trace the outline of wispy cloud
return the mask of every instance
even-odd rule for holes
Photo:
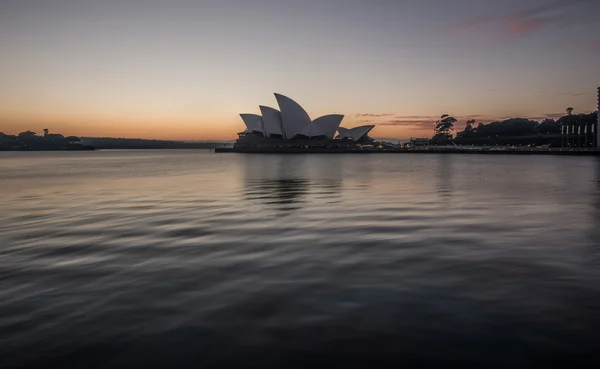
[[[391,113],[363,113],[361,114],[356,114],[355,117],[385,117],[392,116],[395,114]]]
[[[391,120],[383,122],[376,122],[373,124],[384,126],[400,126],[413,129],[433,129],[434,120],[430,121],[412,120]]]
[[[566,17],[567,13],[576,11],[580,14],[586,10],[582,5],[594,3],[595,0],[561,0],[547,4],[515,12],[509,14],[486,16],[467,20],[451,26],[443,31],[453,34],[468,33],[476,31],[478,35],[483,34],[490,35],[500,41],[508,41],[524,37],[541,30],[552,26],[561,27],[572,25],[580,24],[585,21],[592,21],[596,19],[589,17],[578,17],[575,22],[572,17]]]
[[[440,118],[439,116],[427,115],[395,115],[392,119],[384,121],[372,121],[371,124],[383,126],[397,126],[406,128],[412,130],[433,130],[434,123]]]
[[[509,35],[513,37],[521,37],[537,31],[546,26],[558,21],[558,18],[551,17],[535,18],[519,17],[514,18],[509,18],[504,20],[504,25]]]
[[[557,96],[562,96],[575,97],[588,95],[589,93],[582,92],[578,93],[566,92],[559,92],[554,94]]]
[[[589,44],[589,45],[592,49],[593,50],[599,53],[600,53],[600,36],[599,38],[592,40]]]
[[[385,121],[374,121],[370,123],[372,124],[386,126],[400,126],[412,129],[417,129],[424,130],[422,129],[432,130],[435,122],[439,120],[441,116],[423,115],[408,115],[406,116],[395,116],[394,119]],[[492,119],[483,115],[466,115],[454,117],[458,120],[455,124],[456,127],[461,127],[465,125],[467,120],[474,119],[484,122],[492,121]]]
[[[565,115],[565,112],[560,112],[556,113],[549,113],[530,116],[526,115],[504,116],[491,116],[478,114],[454,116],[458,120],[455,124],[455,129],[461,130],[465,127],[468,120],[475,120],[476,124],[481,123],[486,124],[497,121],[501,121],[514,118],[521,118],[539,121],[546,119],[553,119],[555,120]],[[427,116],[397,116],[390,120],[380,121],[369,121],[364,123],[367,123],[382,126],[393,126],[402,127],[413,130],[433,130],[434,124],[440,117],[434,116]]]
[[[474,115],[465,115],[460,117],[460,118],[468,120],[473,119],[477,120],[479,119],[483,119],[487,120],[491,119],[491,117],[484,115],[476,114]]]
[[[540,121],[547,119],[553,119],[555,120],[562,117],[566,115],[565,111],[560,113],[550,113],[542,114],[535,116],[528,116],[525,118],[533,120]]]
[[[483,16],[485,17],[474,18],[463,21],[453,25],[445,29],[444,31],[450,33],[459,33],[469,31],[480,26],[487,25],[498,20],[498,17],[492,16]]]
[[[439,116],[435,116],[427,115],[429,116],[420,115],[406,116],[398,115],[393,118],[404,120],[424,120],[439,119]]]

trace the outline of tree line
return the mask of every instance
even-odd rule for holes
[[[60,134],[49,133],[49,132],[46,128],[43,135],[37,135],[35,132],[29,131],[22,132],[17,135],[8,135],[0,132],[0,150],[58,150],[89,149],[89,147],[82,146],[79,138],[75,136],[64,136]]]
[[[548,145],[555,147],[571,146],[588,147],[593,146],[596,129],[597,112],[586,114],[573,114],[573,108],[568,108],[565,115],[556,120],[548,118],[540,122],[525,118],[512,118],[500,121],[496,121],[484,124],[473,119],[467,121],[464,129],[453,134],[457,119],[446,114],[441,116],[434,126],[434,135],[431,139],[431,143],[439,145],[451,144],[466,145]]]

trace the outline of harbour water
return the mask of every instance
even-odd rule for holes
[[[317,365],[345,368],[358,367],[469,365],[480,367],[574,367],[600,363],[600,159],[592,157],[473,155],[318,155],[213,154],[207,151],[141,151],[0,152],[0,367],[55,368],[162,368],[187,367],[302,368]]]

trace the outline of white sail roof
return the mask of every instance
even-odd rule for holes
[[[314,136],[313,131],[313,123],[310,123],[310,124],[304,127],[304,128],[299,134],[310,138]]]
[[[263,120],[262,116],[255,114],[250,114],[244,113],[246,114],[240,114],[241,117],[245,124],[247,128],[245,132],[257,132],[265,134],[264,133],[264,127]]]
[[[325,136],[330,139],[333,139],[336,132],[344,116],[336,114],[322,116],[316,119],[311,124],[313,128],[311,137],[320,136]]]
[[[279,135],[283,136],[283,132],[282,119],[281,113],[277,110],[270,107],[264,106],[259,106],[263,117],[264,127],[264,131],[266,138],[273,134]]]
[[[359,140],[368,134],[375,126],[373,125],[366,125],[357,127],[351,129],[352,138],[355,142]]]
[[[283,95],[274,93],[281,111],[283,132],[286,139],[291,139],[302,131],[311,123],[311,119],[304,109],[297,103],[293,100]]]
[[[342,127],[338,127],[337,131],[339,132],[338,138],[349,138],[351,139],[352,137],[350,129],[349,129]]]
[[[255,132],[263,133],[263,135],[266,135],[265,132],[263,118],[261,117],[255,124],[253,129],[251,130]]]
[[[242,113],[244,114],[240,114],[240,116],[244,122],[247,128],[250,130],[254,127],[257,121],[261,119],[261,116],[256,114],[252,114]]]
[[[338,138],[344,138],[358,141],[367,135],[374,125],[366,125],[349,129],[339,126],[344,117],[344,115],[334,114],[322,116],[312,121],[306,111],[297,103],[293,100],[283,95],[275,93],[276,99],[281,111],[265,106],[259,106],[261,111],[262,115],[252,114],[240,114],[247,128],[244,132],[260,132],[266,137],[273,135],[279,135],[288,140],[293,138],[298,135],[306,136],[310,138],[324,136],[330,139],[334,138],[336,131],[339,132]]]
[[[339,138],[346,138],[354,140],[352,141],[357,141],[361,139],[369,133],[375,126],[373,125],[363,125],[365,126],[360,126],[349,129],[342,127],[338,127]]]

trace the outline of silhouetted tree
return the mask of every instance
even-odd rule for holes
[[[474,124],[476,123],[476,119],[471,119],[466,122],[466,125],[463,131],[457,132],[456,137],[458,139],[462,139],[466,138],[471,137],[476,129],[475,127],[474,129]]]
[[[544,119],[539,125],[537,131],[541,134],[557,134],[561,133],[561,128],[559,124],[555,121],[552,119]]]
[[[570,115],[568,116],[572,115],[572,113],[574,109],[572,107],[568,107],[566,110],[567,115]]]
[[[452,139],[452,133],[454,128],[454,124],[457,120],[453,117],[445,114],[440,117],[440,119],[435,124],[435,134],[432,140],[435,143],[443,143]]]
[[[67,138],[66,136],[67,143],[71,145],[75,144],[79,144],[80,143],[80,139],[78,137],[74,136],[68,136]]]
[[[26,138],[30,138],[37,137],[35,132],[29,131],[22,132],[18,134],[18,138],[21,139]]]
[[[20,147],[20,144],[18,140],[18,137],[14,135],[7,135],[3,133],[0,133],[0,150],[6,150],[15,149]]]
[[[22,132],[15,136],[0,133],[0,150],[66,150],[93,149],[93,146],[85,145],[81,145],[80,139],[78,137],[74,136],[65,137],[60,134],[49,133],[45,128],[43,136],[38,136],[35,132],[29,131]]]
[[[472,130],[474,125],[476,122],[475,118],[470,120],[469,119],[466,123],[465,131],[470,131]]]
[[[474,122],[469,121],[462,132],[457,132],[455,142],[458,144],[497,145],[528,145],[533,144],[537,145],[546,144],[550,144],[553,146],[559,146],[566,143],[561,135],[563,125],[569,128],[569,132],[581,132],[581,137],[577,137],[577,143],[583,145],[590,146],[593,139],[591,134],[591,127],[596,124],[596,113],[587,114],[566,115],[555,121],[552,119],[546,119],[539,123],[537,121],[521,118],[513,118],[502,121],[498,121],[487,124],[479,123],[476,128],[472,128]],[[587,130],[588,135],[584,135]]]

